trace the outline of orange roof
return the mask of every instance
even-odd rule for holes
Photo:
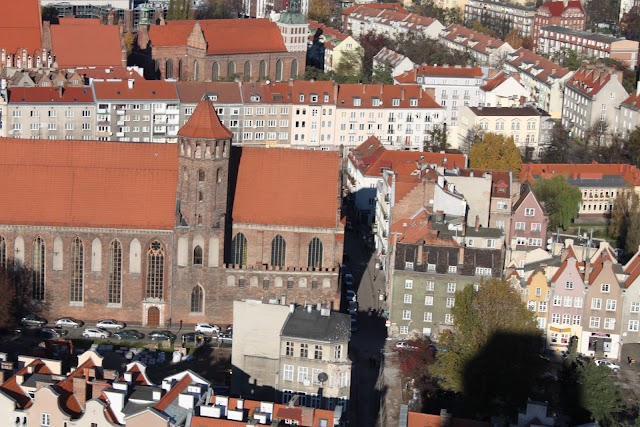
[[[640,92],[636,91],[637,92],[632,93],[622,104],[626,107],[640,111]]]
[[[144,77],[132,69],[120,66],[115,66],[111,67],[77,67],[76,72],[84,77],[94,79],[121,79],[125,80],[130,79],[144,79]]]
[[[178,94],[182,103],[196,104],[200,102],[205,95],[217,95],[217,103],[230,104],[243,104],[240,86],[237,82],[194,82],[178,81],[176,84]]]
[[[566,10],[572,8],[578,8],[583,15],[585,14],[580,1],[568,1],[566,6],[564,5],[564,1],[550,1],[545,3],[540,6],[538,10],[543,8],[547,8],[552,16],[560,17]]]
[[[629,184],[640,186],[640,170],[633,165],[625,164],[601,164],[595,162],[588,164],[535,164],[531,163],[523,164],[520,171],[520,182],[528,181],[532,182],[538,177],[547,179],[557,175],[573,178],[593,179],[591,174],[599,174],[613,176],[620,176]]]
[[[559,79],[571,72],[568,68],[564,68],[548,59],[541,56],[527,49],[521,47],[512,53],[508,54],[506,58],[507,63],[520,71],[525,73],[531,78],[549,84],[549,78],[555,79]]]
[[[313,34],[311,35],[311,39],[317,29],[322,29],[324,35],[328,38],[336,39],[342,41],[350,36],[341,32],[334,28],[326,26],[322,23],[312,20],[307,19],[307,21],[310,30],[313,30]]]
[[[114,25],[97,26],[93,25],[51,25],[51,37],[52,49],[59,67],[92,66],[122,66],[122,51],[120,39],[119,28]]]
[[[0,182],[4,183],[0,189],[0,200],[12,200],[0,209],[0,224],[82,227],[173,230],[174,221],[177,179],[177,146],[170,144],[147,144],[58,140],[35,140],[0,138]]]
[[[235,196],[233,202],[232,218],[234,223],[264,224],[332,228],[338,227],[338,216],[340,207],[338,182],[340,165],[339,153],[335,151],[320,151],[266,148],[245,148],[241,149]]]
[[[149,33],[150,40],[154,47],[173,46],[187,46],[187,39],[193,30],[196,23],[200,26],[207,44],[207,54],[214,55],[249,53],[263,53],[286,52],[286,48],[280,31],[276,23],[272,22],[268,19],[220,19],[196,21],[192,20],[178,21],[168,21],[166,25],[151,26]]]
[[[171,388],[158,402],[154,407],[157,411],[163,411],[177,398],[179,394],[191,384],[192,380],[191,376],[187,373],[178,383],[174,384]]]
[[[221,139],[233,137],[231,131],[222,124],[211,101],[207,100],[202,100],[196,107],[186,124],[178,131],[178,135],[185,137],[192,138]]]
[[[487,55],[491,53],[505,44],[505,42],[499,39],[493,38],[485,34],[477,32],[457,24],[452,24],[444,30],[443,37],[452,42],[454,42],[474,51]]]
[[[396,85],[374,84],[339,84],[338,89],[337,108],[378,108],[382,109],[395,108],[442,108],[420,85]],[[380,101],[377,105],[374,105],[375,98]],[[411,101],[417,101],[417,105],[411,105]],[[356,98],[360,103],[359,107],[355,102]],[[396,99],[397,105],[393,104]]]
[[[629,261],[624,267],[624,271],[629,275],[624,283],[624,287],[627,288],[640,276],[640,251],[638,251]]]
[[[493,90],[509,79],[510,76],[506,75],[505,71],[500,71],[498,74],[491,79],[487,81],[484,85],[479,88],[485,92],[489,92]]]
[[[9,53],[15,53],[18,48],[26,48],[30,53],[41,47],[41,34],[42,30],[40,0],[2,0],[2,13],[0,13],[0,49],[5,49]]]
[[[133,85],[130,89],[128,81],[95,81],[93,86],[96,94],[96,100],[177,100],[178,98],[175,83],[168,81],[160,81],[144,80],[140,79],[133,82]]]
[[[266,84],[262,85],[262,91],[266,103],[286,103],[306,105],[313,104],[331,104],[335,105],[335,84],[330,81],[312,81],[297,80],[290,82],[285,82]],[[255,84],[249,83],[243,83],[243,89],[247,89]],[[311,100],[311,95],[317,95],[317,100],[311,103]],[[245,99],[251,94],[245,93]],[[254,85],[259,87],[259,84]]]
[[[45,103],[49,104],[58,103],[94,103],[93,90],[89,87],[68,87],[64,88],[52,87],[36,87],[12,87],[8,89],[9,97],[9,102],[16,104],[23,103]],[[63,91],[60,93],[60,88]]]
[[[597,94],[611,79],[611,73],[606,69],[580,67],[566,83],[566,85],[579,92],[585,95],[590,96]]]
[[[426,414],[413,412],[409,412],[408,415],[407,427],[443,427],[447,424],[443,422],[442,417],[439,415]],[[479,421],[455,418],[451,419],[450,427],[489,427],[491,423]]]
[[[482,77],[483,73],[481,67],[463,67],[458,65],[454,66],[442,65],[444,66],[438,66],[420,65],[394,78],[400,83],[407,84],[416,82],[418,76],[456,77],[471,77],[478,78]]]

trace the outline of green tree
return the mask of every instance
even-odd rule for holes
[[[580,405],[589,412],[592,420],[597,422],[601,425],[610,425],[613,420],[613,416],[622,409],[621,400],[616,387],[610,377],[612,372],[608,367],[602,366],[597,366],[593,363],[586,363],[577,367],[577,377],[581,388],[580,399]]]
[[[636,126],[634,130],[630,132],[625,144],[625,150],[630,162],[637,166],[640,166],[640,126]]]
[[[363,76],[372,77],[374,72],[373,61],[374,56],[379,53],[381,49],[389,45],[390,42],[384,35],[373,32],[368,32],[361,35],[359,39],[359,42],[363,50],[362,70]]]
[[[585,55],[579,54],[574,50],[563,47],[550,56],[550,59],[554,62],[572,71],[574,71],[581,67],[584,60],[588,59]]]
[[[470,167],[477,168],[512,170],[516,175],[519,171],[522,163],[521,155],[512,138],[493,133],[486,133],[479,142],[472,145],[469,154]]]
[[[640,197],[631,186],[624,191],[620,192],[614,201],[609,228],[609,234],[618,241],[618,245],[625,248],[630,253],[636,253],[640,244]]]
[[[335,4],[332,0],[311,0],[309,7],[308,14],[308,18],[325,24],[331,24],[331,18],[334,14]]]
[[[52,24],[59,24],[59,20],[57,8],[53,6],[49,5],[50,6],[45,6],[41,8],[41,13],[42,21],[47,21],[51,23]]]
[[[422,16],[434,18],[440,21],[443,25],[448,26],[452,24],[463,24],[463,18],[461,9],[456,7],[448,8],[439,7],[433,0],[422,0],[413,4],[412,11],[414,13]]]
[[[363,53],[362,49],[356,49],[352,50],[344,51],[335,67],[335,80],[339,83],[359,83],[363,81],[362,67]]]
[[[521,405],[527,398],[535,372],[534,367],[529,355],[539,347],[541,336],[533,315],[522,301],[519,293],[509,286],[508,282],[502,279],[492,278],[481,283],[477,291],[470,285],[455,293],[455,305],[452,309],[454,321],[454,330],[449,334],[443,334],[438,345],[446,350],[440,354],[430,372],[439,379],[439,384],[444,388],[463,395],[472,409],[483,415],[506,412]]]
[[[560,227],[565,231],[570,225],[572,220],[577,217],[582,198],[582,193],[578,188],[568,183],[564,176],[559,175],[549,179],[542,179],[535,182],[533,186],[533,191],[537,198],[544,206],[549,218],[549,228],[554,230]]]
[[[427,37],[421,33],[410,32],[412,33],[401,33],[391,40],[388,47],[412,60],[415,64],[433,64],[468,65],[471,61],[471,55],[467,52],[451,50],[439,41]]]
[[[167,17],[168,20],[186,20],[190,18],[190,12],[191,0],[170,0],[169,3]]]
[[[394,80],[391,71],[391,67],[387,65],[379,66],[374,67],[371,78],[371,83],[389,84],[393,84]]]
[[[570,142],[569,131],[564,128],[560,121],[559,121],[554,124],[554,126],[552,130],[550,144],[544,151],[542,161],[544,163],[569,163],[569,146]]]

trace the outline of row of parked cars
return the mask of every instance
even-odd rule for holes
[[[357,317],[358,309],[357,294],[355,288],[355,284],[353,275],[349,273],[345,266],[343,266],[343,288],[345,293],[345,297],[347,305],[347,311],[351,317],[351,332],[355,332],[358,330]]]

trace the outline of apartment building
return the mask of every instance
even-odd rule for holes
[[[69,87],[60,86],[54,87],[35,87],[11,87],[6,90],[6,95],[8,103],[4,108],[4,128],[8,128],[5,134],[14,138],[41,139],[96,140],[95,122],[96,118],[96,104],[91,86]]]
[[[464,226],[462,218],[438,214],[429,214],[424,208],[404,218],[399,218],[392,230],[396,240],[392,253],[391,276],[388,296],[390,316],[387,336],[402,338],[413,332],[436,338],[444,331],[453,327],[453,316],[451,311],[455,304],[455,292],[469,286],[478,287],[483,279],[501,276],[504,238],[500,230],[475,226]]]
[[[602,143],[606,137],[605,133],[614,129],[619,104],[628,98],[628,94],[622,85],[622,73],[599,63],[595,66],[591,65],[584,66],[577,70],[564,86],[564,97],[562,115],[562,125],[576,137],[585,138],[589,129],[594,128],[601,133]]]
[[[479,22],[503,36],[514,30],[522,37],[531,37],[535,12],[535,7],[510,2],[506,2],[487,0],[469,0],[464,9],[464,21],[466,26],[471,26],[474,21]]]
[[[526,304],[528,309],[534,313],[539,329],[546,332],[547,327],[549,302],[550,302],[552,290],[545,275],[544,269],[538,269],[531,274],[525,283],[524,289],[521,289],[522,300]]]
[[[376,195],[378,183],[382,180],[383,171],[387,169],[394,170],[401,170],[410,167],[409,173],[414,170],[416,163],[420,163],[434,165],[452,170],[464,168],[468,165],[466,156],[461,154],[395,150],[388,149],[377,138],[372,136],[348,153],[347,160],[345,183],[349,193],[348,202],[349,208],[355,211],[353,216],[363,223],[370,224],[376,212]]]
[[[529,100],[530,94],[520,82],[520,77],[519,73],[514,73],[506,71],[489,70],[489,76],[491,76],[480,89],[481,101],[479,106],[494,107],[515,107],[521,105]]]
[[[506,55],[515,50],[507,43],[501,40],[493,38],[485,34],[479,33],[458,24],[453,24],[441,31],[440,40],[449,48],[470,53],[476,65],[484,65],[492,66],[501,64],[504,60]]]
[[[276,397],[278,402],[287,404],[295,397],[299,406],[334,410],[339,404],[345,411],[349,405],[351,381],[351,362],[348,356],[351,320],[348,314],[334,312],[320,304],[288,305],[264,304],[259,301],[234,301],[234,345],[232,353],[233,374],[232,387],[234,393],[262,398]]]
[[[573,72],[531,51],[524,48],[519,49],[507,55],[504,66],[507,71],[516,72],[520,75],[520,83],[528,90],[531,101],[536,103],[539,108],[547,112],[552,118],[557,119],[561,117],[563,101],[563,89],[565,82],[572,77]]]
[[[548,222],[548,216],[543,207],[533,192],[529,183],[525,182],[522,186],[519,197],[512,207],[512,226],[510,235],[511,239],[508,246],[514,251],[529,251],[536,248],[545,248]]]
[[[130,79],[125,81],[94,80],[93,87],[97,105],[96,136],[98,140],[107,141],[140,142],[171,143],[177,142],[177,134],[181,124],[180,117],[179,99],[174,81],[153,81]]]
[[[638,56],[639,42],[622,38],[617,38],[612,36],[556,26],[546,26],[541,28],[538,35],[537,48],[538,53],[546,55],[552,55],[557,53],[564,49],[572,50],[588,58],[609,58],[619,60],[627,64],[632,69],[636,67],[638,63]]]
[[[581,31],[585,30],[586,20],[586,15],[580,1],[577,0],[549,1],[540,5],[535,12],[533,24],[533,30],[531,35],[534,43],[534,48],[537,48],[541,28],[548,26],[557,26]]]
[[[629,134],[640,125],[640,82],[635,91],[626,99],[620,104],[616,119],[615,131],[620,133],[627,138]]]
[[[345,84],[338,85],[336,98],[335,143],[350,148],[354,148],[371,136],[375,136],[384,143],[398,149],[423,151],[424,144],[431,141],[434,128],[442,125],[442,109],[429,92],[418,85]]]
[[[578,217],[596,217],[609,216],[616,198],[619,194],[629,188],[633,188],[636,192],[640,191],[640,171],[634,165],[620,164],[600,164],[596,163],[588,164],[538,164],[528,163],[522,165],[520,172],[520,182],[532,182],[538,179],[548,179],[558,175],[563,175],[571,185],[578,187],[582,193],[582,203],[578,213]]]
[[[545,111],[528,106],[520,107],[462,107],[457,138],[452,141],[453,147],[464,147],[468,140],[469,136],[478,131],[483,132],[491,132],[503,135],[508,138],[513,138],[515,145],[520,149],[524,156],[531,158],[538,158],[549,143],[553,122]]]
[[[393,38],[401,34],[406,34],[412,32],[417,32],[422,33],[426,38],[437,39],[444,26],[436,19],[410,13],[401,7],[395,9],[371,7],[373,5],[356,5],[343,11],[344,32],[350,32],[356,38],[367,33],[372,32]]]
[[[313,20],[307,20],[309,33],[309,41],[311,41],[320,29],[321,32],[320,41],[323,45],[325,50],[323,72],[328,72],[336,69],[342,58],[345,52],[359,55],[362,48],[360,44],[353,36],[343,33],[335,29]]]
[[[620,326],[623,335],[626,334],[625,341],[630,342],[640,342],[640,250],[623,266],[624,276],[621,284],[623,288],[622,301],[622,322]]]
[[[415,64],[407,57],[384,46],[373,58],[373,69],[380,68],[389,70],[392,76],[397,76],[414,68]]]

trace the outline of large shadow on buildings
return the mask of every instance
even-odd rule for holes
[[[225,213],[225,242],[224,255],[225,263],[228,263],[231,258],[230,252],[231,250],[233,215],[233,211],[234,199],[236,192],[237,181],[240,161],[242,154],[242,148],[233,146],[230,151],[228,172],[227,193],[227,209]]]
[[[21,319],[25,316],[31,314],[42,316],[46,315],[50,306],[48,302],[52,299],[48,297],[55,291],[47,288],[45,278],[42,279],[46,287],[41,291],[36,288],[40,281],[40,277],[36,272],[20,263],[16,262],[7,265],[6,267],[0,265],[0,295],[2,295],[2,300],[0,300],[0,328],[5,329],[19,325]]]

